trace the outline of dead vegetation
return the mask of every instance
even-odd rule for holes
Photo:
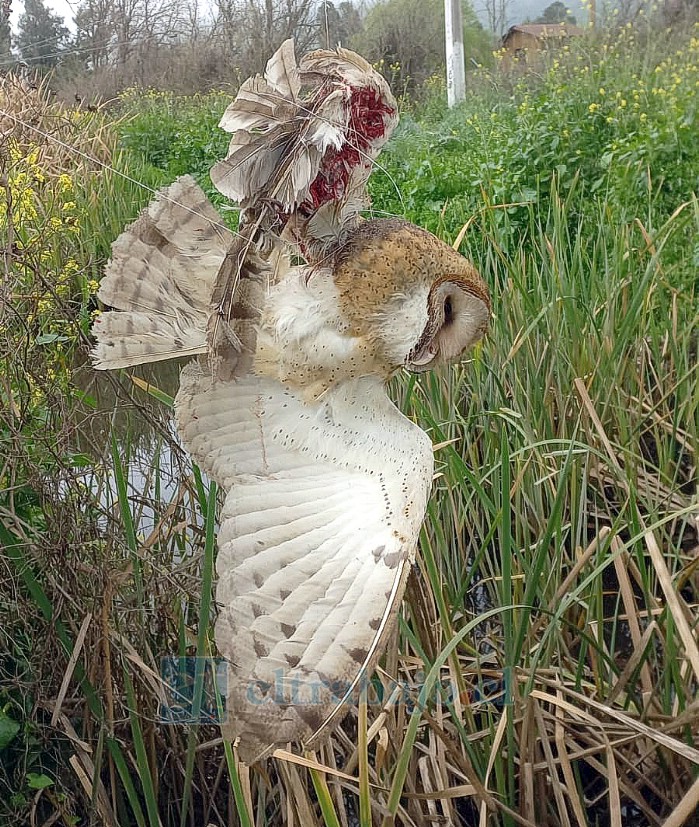
[[[0,235],[4,266],[0,315],[0,823],[59,824],[418,825],[633,826],[699,824],[699,649],[697,643],[696,342],[696,307],[687,260],[663,255],[667,237],[699,219],[695,202],[645,242],[634,227],[588,226],[593,250],[602,247],[615,266],[604,271],[593,254],[584,260],[589,301],[562,303],[559,287],[584,251],[569,244],[563,203],[552,221],[530,240],[529,256],[501,256],[503,225],[484,212],[467,235],[486,239],[483,269],[491,275],[498,311],[493,333],[473,363],[450,373],[401,382],[395,390],[404,410],[431,431],[440,470],[399,630],[366,693],[327,745],[314,754],[280,750],[263,766],[247,768],[219,741],[216,725],[175,725],[164,722],[163,655],[212,657],[209,619],[215,500],[170,435],[166,395],[177,376],[159,375],[98,388],[85,361],[96,261],[88,205],[109,199],[115,224],[134,215],[132,193],[118,176],[92,175],[97,165],[113,160],[110,127],[49,104],[39,89],[17,95],[5,85],[0,90],[3,148]],[[646,300],[636,303],[626,288],[631,282]]]

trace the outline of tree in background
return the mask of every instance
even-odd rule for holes
[[[267,60],[287,38],[294,37],[297,55],[301,55],[317,44],[316,15],[316,3],[312,0],[215,0],[216,7],[214,27],[218,35],[223,38],[228,52],[243,78],[263,69]]]
[[[445,62],[445,24],[443,0],[387,0],[374,6],[365,17],[363,31],[354,37],[351,46],[373,63],[383,62],[383,71],[392,83],[396,92],[414,91],[433,75],[444,72]],[[464,33],[464,49],[467,62],[471,57],[480,63],[490,49],[489,41],[468,2],[463,2]]]
[[[74,20],[76,29],[75,42],[76,53],[82,64],[87,69],[98,69],[108,64],[111,49],[116,39],[116,32],[112,0],[82,0],[76,10]]]
[[[294,37],[297,56],[314,48],[341,45],[357,50],[373,63],[383,62],[383,69],[398,93],[417,91],[428,78],[444,74],[445,61],[444,0],[380,0],[372,2],[366,15],[359,0],[77,0],[75,19],[76,30],[71,57],[61,59],[61,72],[52,83],[64,98],[93,101],[112,97],[128,86],[147,86],[186,94],[218,87],[234,91],[243,79],[263,70],[267,60],[286,38]],[[67,33],[60,19],[41,5],[48,0],[28,0],[19,44],[29,64],[39,64],[37,50],[44,56],[58,53]],[[464,46],[468,69],[472,60],[482,63],[488,60],[493,45],[472,11],[471,0],[463,0]],[[41,31],[37,31],[38,10],[43,10]]]
[[[175,88],[187,92],[204,88],[221,75],[211,74],[211,63],[220,63],[222,72],[230,65],[212,42],[210,24],[202,20],[198,0],[81,0],[75,15],[75,54],[84,69],[99,81],[98,86],[101,93],[109,98],[125,87],[135,85]],[[86,83],[84,91],[89,91],[90,84]]]
[[[111,98],[124,88],[132,86],[150,86],[186,94],[218,87],[235,89],[245,77],[262,71],[270,55],[289,37],[294,37],[298,55],[325,43],[319,36],[318,0],[80,0],[75,16],[76,31],[74,57],[70,66],[62,61],[62,75],[56,81],[62,96],[71,99],[76,95],[89,100]],[[361,23],[359,15],[350,2],[328,3],[328,16],[333,30],[330,37],[339,37],[344,44]]]
[[[498,39],[502,36],[510,23],[510,19],[514,0],[483,0],[482,4],[479,8],[486,17],[489,31]]]
[[[23,60],[33,68],[50,68],[58,64],[63,50],[68,42],[69,32],[64,24],[64,20],[61,16],[54,13],[44,4],[43,0],[25,0],[25,12],[20,16],[18,26],[18,34],[16,42]]]
[[[544,9],[540,16],[536,18],[535,23],[548,24],[556,24],[565,23],[575,25],[577,21],[565,4],[559,0],[556,0]]]
[[[12,60],[11,45],[11,32],[9,19],[11,8],[11,0],[3,0],[0,3],[0,72],[2,72]]]
[[[318,8],[316,16],[316,23],[318,31],[318,48],[334,48],[339,44],[344,47],[348,46],[352,38],[362,30],[363,25],[359,9],[351,2],[342,2],[337,6],[330,0],[323,0]]]

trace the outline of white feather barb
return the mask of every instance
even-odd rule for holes
[[[296,98],[299,93],[301,84],[295,56],[293,39],[287,39],[267,63],[265,77],[269,84],[286,97]]]

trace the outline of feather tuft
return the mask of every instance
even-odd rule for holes
[[[287,39],[267,63],[265,77],[268,83],[281,95],[295,99],[299,93],[301,84],[295,56],[293,39]]]
[[[311,263],[326,256],[328,239],[339,239],[361,220],[360,210],[369,203],[366,184],[374,161],[398,121],[397,105],[384,78],[357,54],[344,49],[316,51],[304,56],[297,66],[292,41],[286,41],[268,63],[264,78],[257,76],[246,81],[220,121],[223,128],[233,133],[227,157],[211,169],[212,182],[224,195],[239,202],[246,214],[258,222],[259,229],[283,238]],[[322,225],[323,241],[312,233]],[[314,223],[313,214],[322,209],[323,217]],[[337,225],[331,233],[327,227],[329,220]]]

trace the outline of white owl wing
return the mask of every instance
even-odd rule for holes
[[[362,679],[374,667],[398,609],[423,518],[432,478],[432,452],[429,438],[394,407],[380,384],[364,380],[328,393],[321,402],[305,403],[277,381],[248,375],[233,381],[214,383],[198,364],[192,364],[183,371],[176,407],[179,431],[188,450],[203,469],[227,491],[219,534],[216,641],[221,654],[229,661],[227,721],[222,730],[228,739],[240,738],[239,747],[244,760],[256,760],[276,744],[311,740],[329,721],[337,723]]]
[[[211,169],[212,182],[226,196],[242,204],[248,220],[258,222],[262,230],[275,232],[297,247],[308,261],[318,261],[325,253],[325,248],[341,239],[344,231],[356,225],[369,202],[366,185],[373,163],[398,121],[397,105],[384,78],[359,55],[344,49],[314,51],[297,63],[292,40],[286,40],[268,63],[264,77],[256,76],[244,82],[236,98],[224,114],[219,126],[232,133],[228,156]]]

